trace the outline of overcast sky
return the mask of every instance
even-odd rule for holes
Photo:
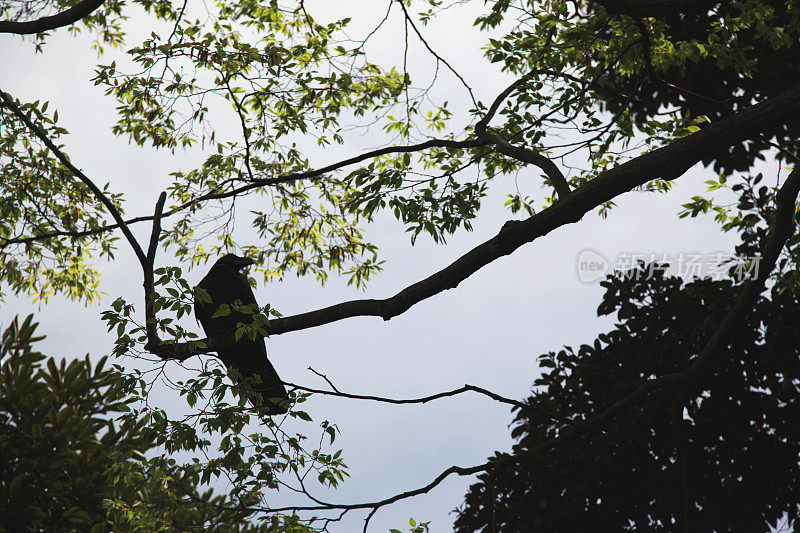
[[[591,247],[610,259],[623,251],[648,253],[712,252],[732,249],[735,236],[722,234],[711,219],[677,220],[679,205],[703,190],[702,182],[713,174],[696,167],[679,180],[671,194],[628,193],[605,221],[594,213],[489,265],[454,289],[422,302],[388,323],[376,318],[358,318],[267,339],[270,358],[284,380],[322,388],[326,384],[306,368],[325,373],[341,391],[395,397],[418,397],[472,383],[512,398],[525,398],[538,372],[534,357],[548,351],[592,341],[597,333],[611,328],[612,320],[595,317],[602,290],[597,284],[582,284],[576,274],[576,256]],[[481,463],[496,450],[510,449],[509,424],[512,418],[508,407],[474,395],[465,395],[420,406],[390,406],[321,397],[312,400],[308,409],[315,420],[331,419],[343,432],[335,447],[342,449],[352,477],[328,499],[348,503],[374,500],[425,485],[450,465],[470,466]],[[0,36],[0,88],[23,100],[47,99],[58,109],[61,124],[72,133],[62,141],[75,164],[98,182],[110,181],[112,191],[125,193],[130,215],[150,212],[171,171],[194,163],[198,154],[157,153],[132,147],[110,134],[115,104],[90,83],[97,57],[86,39],[70,37],[61,29],[42,54],[34,55],[32,46],[8,35]],[[446,266],[463,253],[496,233],[510,216],[502,207],[502,198],[495,196],[489,200],[472,233],[458,233],[444,247],[420,238],[414,247],[398,222],[382,217],[369,231],[387,261],[384,271],[363,293],[335,279],[322,288],[312,279],[290,279],[256,289],[260,304],[270,303],[286,316],[357,298],[384,298]],[[141,298],[140,270],[131,253],[121,245],[116,262],[99,265],[104,275],[102,290],[110,296],[90,307],[58,299],[41,308],[24,299],[7,297],[0,311],[3,326],[15,316],[35,312],[48,339],[41,344],[44,353],[66,357],[108,354],[112,342],[98,316],[118,294],[137,304]],[[508,84],[479,61],[484,37],[476,36],[466,15],[422,29],[432,45],[460,71],[485,102]],[[382,509],[372,520],[371,532],[406,527],[409,516],[431,523],[432,531],[450,531],[454,516],[448,513],[458,505],[473,478],[452,477],[426,495]],[[315,167],[370,147],[366,139],[353,138],[343,147],[307,154]],[[371,52],[386,62],[397,56],[397,41],[388,34],[374,40]],[[459,85],[443,77],[443,90],[453,90],[452,108],[461,109]],[[354,514],[332,531],[352,532],[364,515]],[[157,391],[159,402],[176,401],[170,390]],[[189,281],[199,282],[208,267],[190,272]],[[376,18],[364,5],[352,17]],[[418,48],[412,48],[411,60],[427,61]],[[168,367],[175,376],[185,375],[177,365]],[[530,180],[537,180],[538,171],[525,170]]]

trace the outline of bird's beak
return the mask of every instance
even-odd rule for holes
[[[243,258],[239,258],[239,260],[237,264],[237,268],[241,269],[254,264],[255,262],[252,258],[246,257],[241,257]]]

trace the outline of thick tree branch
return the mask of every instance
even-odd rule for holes
[[[494,237],[468,252],[444,269],[384,300],[357,300],[298,315],[272,320],[269,326],[269,334],[279,334],[320,325],[355,316],[379,316],[387,320],[404,312],[414,304],[456,286],[482,267],[565,224],[576,222],[586,213],[623,193],[654,179],[675,179],[699,161],[757,133],[770,130],[788,114],[800,111],[800,86],[788,90],[733,117],[723,119],[689,136],[680,139],[667,146],[645,154],[611,169],[572,192],[568,198],[560,200],[547,209],[523,221],[511,221]]]
[[[42,17],[32,21],[16,22],[18,21],[0,21],[0,33],[9,33],[23,35],[35,34],[63,27],[74,23],[84,18],[100,7],[106,0],[82,0],[81,2],[55,15]]]
[[[729,0],[592,0],[592,2],[601,5],[610,13],[617,13],[637,17],[656,17],[694,11],[706,10],[720,3],[727,3]]]
[[[763,290],[765,281],[774,269],[779,253],[793,233],[796,201],[800,188],[800,165],[794,169],[776,196],[777,210],[768,238],[762,253],[762,268],[757,278],[746,283],[740,296],[704,347],[696,361],[687,369],[647,381],[596,416],[561,429],[558,436],[550,439],[522,453],[501,458],[470,467],[451,466],[426,485],[416,489],[400,493],[388,498],[367,503],[314,506],[289,507],[269,509],[270,512],[368,509],[371,516],[380,508],[401,500],[413,497],[430,491],[451,475],[469,475],[503,468],[522,463],[558,447],[575,438],[600,428],[628,408],[641,408],[643,398],[648,394],[668,387],[689,385],[697,382],[700,375],[720,354],[725,353],[727,345],[741,322],[753,307],[759,294]],[[259,512],[265,509],[252,509]]]
[[[153,222],[151,232],[151,236],[146,257],[150,266],[154,265],[161,229],[161,221],[163,214],[163,210],[166,199],[166,192],[162,192],[157,201],[154,214],[152,218]]]
[[[628,161],[601,174],[572,192],[568,197],[560,199],[547,209],[536,214],[525,220],[507,222],[496,236],[477,246],[445,268],[385,299],[365,299],[346,302],[314,311],[272,320],[266,328],[270,336],[314,327],[357,316],[376,316],[388,320],[403,313],[415,304],[442,292],[453,288],[479,270],[499,258],[510,254],[523,245],[543,236],[564,225],[579,221],[586,213],[626,192],[655,179],[673,180],[685,173],[691,166],[757,134],[769,133],[787,118],[800,112],[800,86],[794,86],[736,115],[719,120],[695,133],[677,140],[671,144]],[[159,357],[184,359],[196,354],[215,351],[210,347],[233,341],[231,334],[229,339],[203,339],[206,348],[199,348],[197,343],[177,343],[147,348]]]

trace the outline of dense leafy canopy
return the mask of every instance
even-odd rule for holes
[[[238,245],[259,262],[268,278],[293,272],[325,279],[333,271],[360,285],[381,266],[375,245],[365,240],[360,226],[384,208],[394,213],[414,236],[425,233],[438,240],[462,227],[469,228],[490,185],[507,188],[495,175],[515,172],[526,162],[485,137],[486,111],[498,117],[490,132],[560,164],[573,187],[637,153],[697,130],[705,122],[730,115],[797,82],[798,7],[795,2],[721,1],[661,17],[630,16],[591,1],[495,2],[475,21],[490,37],[485,56],[515,81],[499,102],[478,100],[469,86],[462,88],[471,114],[454,121],[445,101],[424,87],[412,85],[411,72],[368,62],[365,41],[348,38],[349,19],[319,24],[302,3],[223,1],[206,5],[146,1],[133,2],[147,12],[135,18],[153,20],[154,33],[133,47],[126,39],[121,3],[107,2],[80,24],[96,34],[98,43],[130,46],[124,66],[115,59],[99,66],[94,81],[117,100],[119,116],[113,131],[137,144],[170,150],[198,146],[206,156],[199,167],[174,171],[162,242],[181,261],[201,261]],[[108,225],[100,205],[80,184],[59,178],[69,174],[35,135],[2,106],[5,129],[0,154],[3,165],[2,273],[8,290],[46,297],[60,292],[82,300],[96,297],[98,280],[91,258],[112,255],[116,238],[98,228]],[[726,149],[701,156],[723,169],[748,169],[759,154],[776,142],[791,152],[796,134],[794,117],[787,116]],[[396,146],[369,156],[321,167],[301,146],[339,144],[352,128],[382,130],[383,140]],[[255,195],[261,198],[249,221],[264,240],[248,246],[232,241],[234,200]],[[66,135],[46,102],[19,103],[53,141]],[[57,6],[7,0],[0,10],[14,21]],[[424,7],[415,30],[435,20],[440,2],[387,5],[413,20],[412,7]],[[536,211],[543,199],[508,190],[510,210]],[[571,138],[566,144],[558,138],[564,124],[570,124]],[[110,190],[109,197],[122,209],[124,200]],[[560,178],[545,170],[551,184]]]

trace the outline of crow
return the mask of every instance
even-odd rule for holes
[[[198,286],[206,291],[211,300],[210,304],[195,296],[194,305],[195,314],[208,337],[214,337],[235,331],[238,323],[250,324],[253,316],[233,309],[233,304],[238,300],[241,305],[256,304],[256,300],[247,278],[240,270],[254,263],[252,259],[230,253],[223,256],[214,264]],[[233,376],[238,383],[248,380],[248,386],[259,393],[269,415],[286,414],[288,394],[275,369],[268,359],[264,339],[260,337],[254,340],[245,334],[232,346],[218,350],[218,356],[229,370],[234,369]],[[230,305],[230,314],[214,317],[215,312],[224,304]]]

